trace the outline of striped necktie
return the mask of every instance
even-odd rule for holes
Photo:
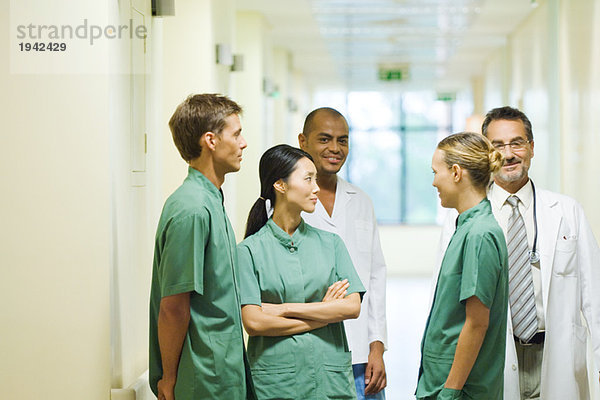
[[[537,331],[538,327],[533,280],[529,258],[529,251],[525,226],[524,221],[518,209],[518,197],[512,195],[508,197],[507,202],[512,206],[512,213],[508,222],[507,239],[507,243],[509,267],[509,300],[512,318],[513,328],[514,335],[526,343],[534,336]]]

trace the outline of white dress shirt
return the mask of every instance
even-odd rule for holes
[[[333,211],[330,217],[321,202],[317,202],[314,213],[302,213],[302,218],[309,224],[320,229],[338,234],[346,245],[355,268],[366,290],[362,303],[360,315],[357,319],[344,321],[353,364],[367,363],[368,359],[370,342],[380,341],[386,346],[387,338],[386,315],[386,266],[381,248],[375,216],[372,203],[368,195],[355,186],[338,177],[337,182]]]
[[[492,206],[492,211],[497,221],[504,233],[506,239],[508,242],[507,231],[508,222],[512,211],[512,206],[506,201],[511,194],[496,184],[492,184],[488,192],[488,197]],[[529,249],[532,250],[535,235],[535,231],[533,207],[533,191],[531,179],[521,189],[514,194],[519,200],[518,207],[524,221],[528,241]],[[538,330],[545,330],[545,320],[543,302],[540,263],[531,264],[538,323]],[[537,245],[537,251],[539,251],[539,242]]]

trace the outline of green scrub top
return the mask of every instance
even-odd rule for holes
[[[243,399],[252,398],[251,379],[246,377],[246,359],[243,341],[239,298],[235,276],[236,248],[234,233],[225,212],[222,193],[200,172],[190,167],[186,178],[181,186],[167,199],[159,221],[156,237],[150,300],[150,333],[149,372],[151,389],[157,394],[157,382],[163,375],[158,336],[158,317],[161,297],[190,292],[190,322],[181,353],[175,389],[175,399],[180,400],[215,399]]]
[[[313,227],[302,221],[291,237],[270,219],[265,226],[239,244],[238,249],[241,303],[259,305],[263,302],[276,304],[320,302],[331,284],[339,280],[348,279],[350,285],[347,292],[364,294],[365,290],[354,268],[347,250],[339,236]],[[305,333],[276,337],[255,336],[249,338],[248,352],[254,384],[258,399],[357,399],[351,363],[351,355],[348,348],[343,322],[337,322]]]
[[[416,394],[416,398],[503,399],[503,375],[505,355],[508,291],[507,249],[503,233],[492,213],[490,202],[484,198],[479,204],[460,214],[457,220],[457,227],[443,258],[434,298],[422,342],[422,357]],[[490,311],[489,326],[477,358],[462,390],[459,394],[449,390],[442,390],[453,362],[459,335],[466,320],[466,300],[475,295]]]

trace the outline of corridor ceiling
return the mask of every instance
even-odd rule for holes
[[[472,76],[480,74],[485,60],[505,43],[509,34],[518,27],[537,5],[538,0],[237,0],[237,9],[261,12],[272,34],[273,45],[290,50],[294,68],[305,73],[309,84],[321,87],[341,87],[354,90],[379,90],[391,87],[430,88],[441,90],[456,90],[468,86]],[[408,71],[401,81],[385,82],[379,80],[378,72],[381,67]]]

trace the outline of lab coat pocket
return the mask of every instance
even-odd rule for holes
[[[356,399],[356,394],[352,368],[352,360],[350,352],[328,352],[323,354],[323,378],[324,382],[323,387],[327,399]]]
[[[575,237],[565,236],[561,236],[556,243],[554,260],[553,265],[553,274],[560,276],[577,276],[575,267],[576,261],[576,249],[577,241]]]
[[[364,220],[355,220],[356,245],[358,250],[363,252],[367,252],[371,251],[372,247],[373,235],[373,226],[368,221]]]
[[[282,355],[260,355],[253,363],[251,360],[251,370],[256,393],[259,400],[272,400],[270,399],[292,400],[296,398],[296,373],[295,358],[292,352]]]
[[[556,243],[556,251],[561,252],[572,252],[576,249],[577,240],[576,236],[572,235],[564,235],[559,237],[558,241]]]

